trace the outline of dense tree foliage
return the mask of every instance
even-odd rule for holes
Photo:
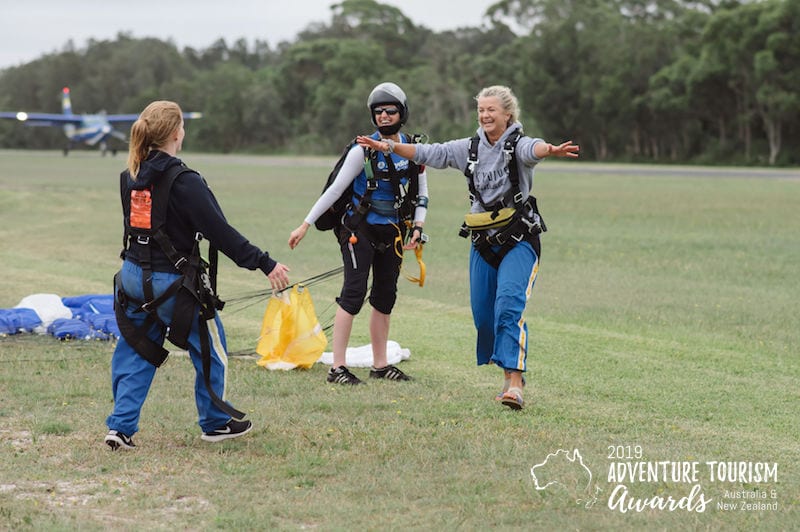
[[[485,85],[509,84],[519,96],[526,132],[555,142],[570,139],[582,145],[584,159],[613,161],[696,162],[720,164],[797,164],[800,159],[800,2],[794,0],[499,0],[485,14],[483,26],[438,33],[414,24],[400,9],[371,0],[345,0],[332,7],[330,23],[311,24],[294,39],[273,49],[264,41],[228,43],[221,38],[204,50],[178,49],[174,43],[119,34],[114,41],[89,41],[83,49],[68,41],[61,52],[47,55],[30,63],[0,71],[0,109],[59,112],[59,91],[64,85],[72,88],[74,112],[136,112],[153,99],[175,99],[187,110],[204,111],[204,118],[187,126],[187,146],[200,151],[332,154],[356,133],[372,130],[365,104],[370,88],[383,80],[397,81],[409,94],[411,114],[408,130],[428,133],[433,141],[470,135],[476,127],[474,95]],[[25,128],[7,121],[0,122],[0,147],[53,148],[64,143],[59,131]]]

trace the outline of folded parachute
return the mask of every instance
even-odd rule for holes
[[[296,285],[290,290],[285,290],[278,296],[271,297],[265,312],[260,337],[255,350],[261,357],[257,364],[272,370],[280,369],[287,370],[297,368],[309,369],[320,358],[328,342],[316,315],[310,292],[304,285]]]

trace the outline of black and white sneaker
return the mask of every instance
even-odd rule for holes
[[[212,442],[217,442],[238,437],[248,433],[252,428],[252,423],[248,420],[238,421],[232,418],[226,425],[210,432],[204,432],[201,437],[202,440]]]
[[[412,378],[393,365],[389,365],[385,367],[378,369],[373,368],[369,373],[370,378],[383,379],[401,381],[407,381],[412,380]]]
[[[131,437],[123,433],[116,430],[109,430],[108,434],[105,437],[104,442],[114,451],[119,449],[128,450],[134,449],[136,447]]]
[[[331,383],[355,385],[364,384],[361,380],[350,372],[345,366],[340,366],[337,368],[331,368],[327,375],[327,382]]]

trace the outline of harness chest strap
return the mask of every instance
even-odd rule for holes
[[[475,187],[474,178],[475,169],[479,161],[478,154],[480,138],[477,134],[470,139],[467,165],[464,172],[470,193],[471,202],[479,202],[485,211],[496,212],[503,208],[518,208],[524,200],[524,195],[519,189],[519,171],[516,159],[516,146],[523,133],[519,130],[515,130],[504,141],[503,148],[511,186],[504,198],[492,206],[487,205]]]
[[[506,196],[493,206],[487,206],[474,185],[474,172],[478,162],[478,147],[480,139],[477,135],[470,139],[468,162],[465,173],[473,202],[478,201],[486,212],[480,213],[471,213],[465,216],[465,221],[459,232],[460,236],[467,237],[471,232],[473,246],[490,265],[497,268],[504,257],[516,244],[524,240],[530,241],[538,256],[540,253],[539,234],[547,230],[539,212],[535,196],[528,196],[526,200],[519,188],[519,171],[516,158],[516,146],[523,133],[518,130],[507,137],[503,146],[511,187]],[[488,229],[497,229],[492,235],[488,234]]]
[[[378,164],[377,158],[379,154],[374,150],[368,148],[365,152],[365,175],[367,180],[365,194],[358,196],[359,204],[354,209],[353,215],[346,219],[345,228],[353,234],[371,209],[388,215],[388,209],[398,213],[402,221],[407,213],[403,212],[408,199],[417,197],[419,168],[416,164],[409,162],[407,177],[408,181],[407,189],[403,188],[400,175],[395,166],[391,156],[385,154],[384,158],[387,168],[386,174],[391,185],[394,199],[390,206],[388,200],[372,200],[372,193],[378,189],[378,180],[376,176]],[[408,139],[412,143],[418,140],[418,136],[413,136]]]

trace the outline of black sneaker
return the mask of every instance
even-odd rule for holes
[[[327,382],[331,383],[357,385],[364,382],[354,375],[344,366],[340,366],[337,368],[331,368],[327,375]]]
[[[370,378],[383,379],[399,381],[407,381],[412,380],[412,378],[393,365],[389,365],[380,369],[373,368],[369,373]]]
[[[130,450],[135,448],[135,445],[131,437],[121,432],[114,430],[109,430],[108,434],[105,437],[104,442],[114,451],[119,449]]]
[[[202,440],[212,442],[217,442],[238,437],[248,433],[252,428],[252,423],[248,420],[238,421],[232,418],[226,425],[210,432],[204,432],[201,437]]]

